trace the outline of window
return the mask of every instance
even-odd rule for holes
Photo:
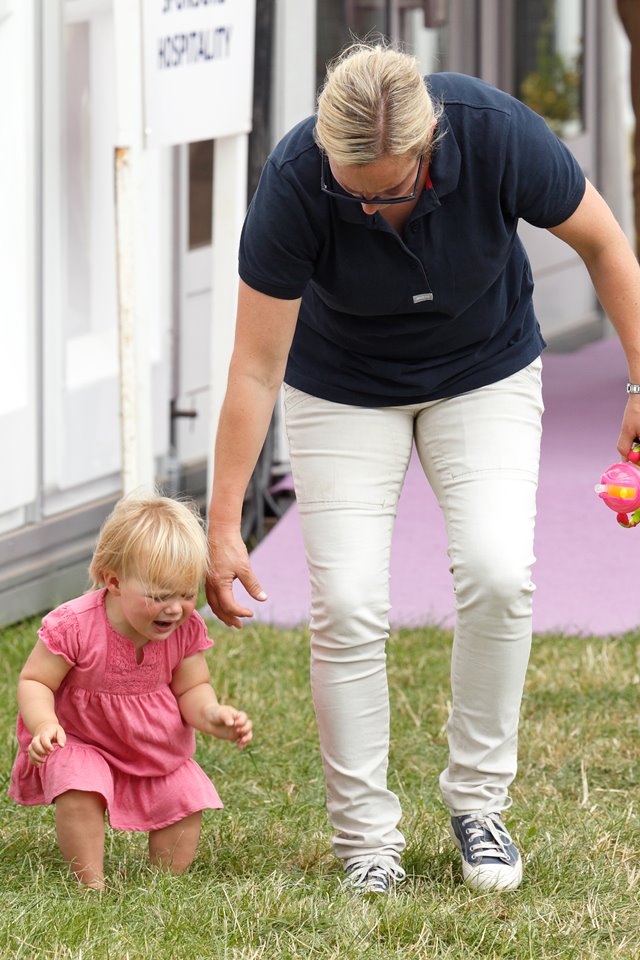
[[[318,6],[317,33],[317,85],[321,85],[325,75],[326,63],[336,56],[354,37],[361,40],[380,34],[402,42],[407,50],[416,56],[424,73],[429,73],[449,69],[448,58],[448,0],[327,0]],[[473,41],[475,32],[472,23],[464,35]],[[475,4],[470,4],[473,22]]]
[[[188,186],[188,249],[192,250],[212,244],[212,217],[213,171],[214,151],[213,140],[189,143],[188,154],[189,171]]]
[[[565,138],[575,136],[584,130],[583,101],[584,10],[583,0],[520,0],[514,7],[514,31],[516,95],[531,108],[544,117],[555,132]]]

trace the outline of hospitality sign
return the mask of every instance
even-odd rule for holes
[[[250,132],[252,113],[255,0],[143,0],[142,11],[145,145],[150,147],[190,142]]]

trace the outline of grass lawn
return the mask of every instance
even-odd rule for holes
[[[506,958],[640,958],[640,632],[609,639],[544,636],[535,639],[521,723],[520,768],[508,823],[524,854],[525,881],[517,893],[477,895],[463,887],[436,781],[445,762],[450,634],[434,629],[394,633],[388,649],[393,715],[390,784],[402,799],[407,847],[404,862],[410,881],[390,898],[362,899],[342,891],[339,871],[331,855],[316,730],[308,689],[307,633],[248,627],[241,634],[210,626],[217,644],[209,659],[219,694],[252,712],[256,742],[246,751],[200,737],[197,757],[216,784],[227,805],[223,812],[207,812],[199,854],[191,870],[179,879],[160,875],[147,868],[144,835],[109,832],[107,843],[108,890],[103,896],[80,891],[68,877],[57,850],[51,808],[18,808],[5,793],[14,753],[15,683],[21,665],[35,638],[36,620],[0,631],[0,748],[2,752],[0,803],[0,957],[50,960],[108,958],[115,960],[259,960],[350,960]]]

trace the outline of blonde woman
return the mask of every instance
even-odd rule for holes
[[[192,757],[195,749],[194,728],[243,747],[252,739],[252,724],[244,712],[219,703],[210,682],[203,651],[212,646],[203,621],[194,608],[207,565],[207,542],[199,517],[191,506],[161,497],[122,500],[104,523],[89,571],[97,589],[60,606],[43,619],[37,642],[21,671],[18,689],[19,714],[17,728],[20,749],[11,774],[10,794],[20,805],[54,804],[57,836],[61,852],[81,885],[100,890],[105,888],[104,861],[105,810],[113,828],[148,832],[151,863],[177,874],[187,869],[196,853],[203,809],[223,807],[215,787]]]
[[[477,889],[514,890],[522,880],[522,860],[503,820],[516,770],[519,709],[531,643],[533,539],[542,411],[540,356],[545,346],[533,308],[531,267],[516,231],[520,218],[549,231],[578,250],[627,354],[631,386],[617,447],[625,455],[640,426],[640,298],[640,274],[633,253],[608,208],[570,153],[540,118],[518,101],[475,78],[445,73],[422,78],[413,57],[381,44],[355,44],[330,65],[314,116],[295,126],[270,155],[248,211],[240,245],[240,280],[236,340],[218,432],[209,526],[212,571],[207,587],[211,608],[224,623],[238,628],[250,612],[235,601],[231,586],[237,577],[255,599],[264,599],[240,536],[241,503],[282,382],[291,461],[312,588],[311,674],[336,855],[343,861],[351,887],[384,893],[403,877],[399,801],[387,786],[389,707],[385,666],[389,603],[389,552],[396,508],[413,445],[444,513],[457,614],[451,666],[452,708],[448,724],[449,760],[439,781],[466,884]]]

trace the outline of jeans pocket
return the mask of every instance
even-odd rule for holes
[[[286,383],[283,383],[283,403],[285,412],[291,411],[306,401],[314,399],[312,396]]]
[[[542,372],[542,357],[539,356],[515,375],[516,376],[521,375],[532,380],[535,384],[540,384]]]

